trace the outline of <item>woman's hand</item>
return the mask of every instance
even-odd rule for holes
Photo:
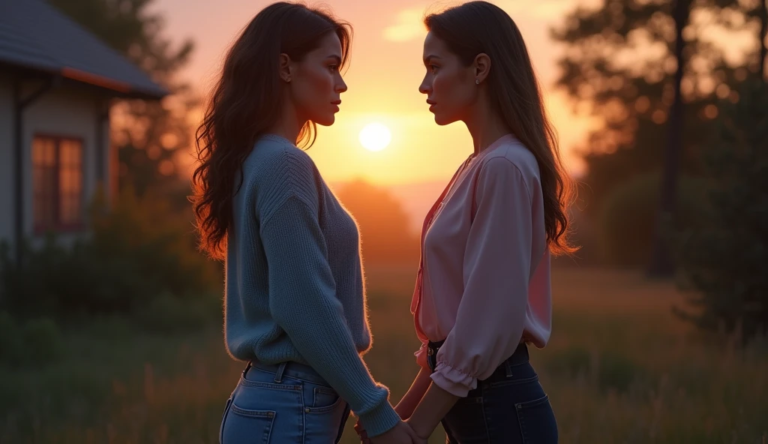
[[[369,439],[374,444],[427,444],[427,440],[419,437],[413,429],[407,424],[401,421],[393,428],[383,434]]]
[[[431,435],[434,429],[415,422],[409,419],[409,420],[405,421],[412,430],[413,430],[419,440],[420,439],[426,443],[428,439]]]
[[[431,384],[424,395],[421,401],[407,421],[409,426],[414,430],[418,437],[423,440],[431,435],[440,422],[453,407],[460,398],[446,391],[435,384]]]
[[[430,372],[428,370],[421,368],[419,373],[415,378],[410,388],[400,401],[395,407],[395,410],[403,421],[411,416],[427,390],[431,383]]]
[[[354,427],[354,428],[360,439],[362,444],[374,444],[374,442],[368,436],[366,431],[358,419]],[[411,441],[404,441],[408,443],[421,444],[426,444],[428,440],[419,438],[415,431],[411,430],[412,433],[407,433],[410,435]],[[380,436],[376,438],[375,444],[378,444],[381,442],[390,442],[388,441],[379,441],[382,439],[388,439],[385,434]],[[397,441],[391,441],[394,442],[399,442]]]
[[[402,420],[409,419],[424,395],[431,383],[430,372],[425,369],[421,368],[408,391],[395,408],[395,410]],[[372,442],[363,426],[358,419],[354,427],[356,432],[360,438],[362,444],[371,444]],[[417,442],[426,442],[426,440],[416,441]]]
[[[361,441],[361,444],[371,444],[371,442],[367,435],[366,431],[362,425],[359,419],[358,419],[354,427],[355,432],[357,433]]]

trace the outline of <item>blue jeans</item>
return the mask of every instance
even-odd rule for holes
[[[506,361],[487,379],[478,382],[477,388],[470,391],[467,397],[459,400],[442,421],[447,437],[447,442],[455,444],[555,444],[558,440],[557,424],[552,408],[533,368],[529,362],[527,348],[522,344],[512,357]]]
[[[226,403],[220,430],[220,444],[323,444],[338,443],[349,414],[348,404],[310,367],[293,362],[276,365],[268,365],[252,362],[243,371],[239,382]]]

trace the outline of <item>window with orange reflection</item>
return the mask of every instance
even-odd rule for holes
[[[83,228],[83,151],[81,139],[39,135],[34,137],[32,149],[33,177],[33,211],[34,229],[36,233],[51,231],[77,231]]]

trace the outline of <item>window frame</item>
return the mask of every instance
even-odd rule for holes
[[[85,198],[85,161],[86,157],[84,139],[80,137],[68,135],[49,133],[35,133],[32,138],[30,154],[32,177],[32,213],[33,230],[35,235],[42,235],[49,232],[71,233],[82,232],[85,228],[84,206]],[[54,172],[53,201],[55,220],[52,225],[42,225],[35,212],[39,198],[35,180],[39,166],[35,158],[35,144],[40,139],[53,140],[55,153]],[[68,223],[62,222],[61,208],[63,204],[61,188],[62,156],[62,142],[74,142],[79,144],[80,150],[79,172],[80,176],[80,187],[79,194],[75,194],[79,199],[79,212],[77,221]]]

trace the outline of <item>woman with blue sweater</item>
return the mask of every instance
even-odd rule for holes
[[[348,25],[334,19],[327,13],[296,4],[276,3],[258,13],[230,49],[197,137],[199,165],[194,174],[195,195],[193,200],[203,247],[213,257],[225,260],[225,344],[231,356],[248,364],[226,404],[219,439],[224,444],[257,443],[327,444],[338,441],[351,408],[376,443],[423,443],[399,417],[389,402],[387,388],[374,382],[361,356],[372,346],[367,319],[357,225],[327,187],[311,158],[295,144],[314,140],[315,124],[332,125],[341,102],[339,95],[348,89],[338,70],[347,60],[351,31]]]

